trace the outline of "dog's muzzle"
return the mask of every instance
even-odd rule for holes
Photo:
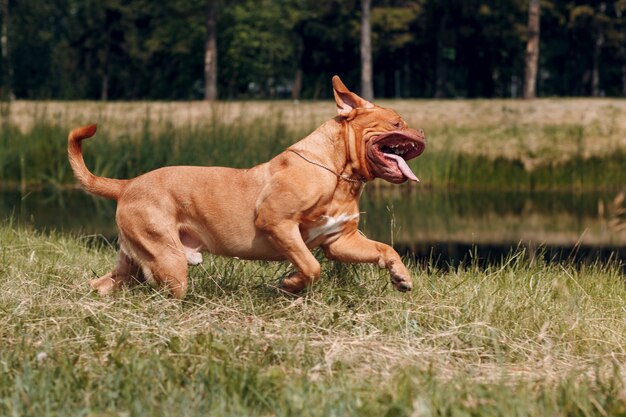
[[[425,150],[425,138],[423,130],[405,129],[380,134],[367,142],[366,157],[370,169],[375,176],[390,182],[399,184],[409,180],[420,182],[406,162],[417,157]]]

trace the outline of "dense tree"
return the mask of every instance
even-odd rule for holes
[[[104,99],[186,99],[219,98],[328,97],[330,76],[340,74],[346,83],[358,89],[361,79],[361,0],[231,0],[221,3],[217,14],[210,8],[220,0],[173,0],[166,2],[143,0],[0,0],[1,93],[6,98],[12,90],[17,98]],[[376,0],[371,2],[371,55],[374,70],[372,80],[378,97],[506,97],[523,95],[529,6],[538,0]],[[541,53],[537,62],[537,90],[540,95],[626,95],[626,0],[541,0]]]
[[[408,97],[412,95],[412,90],[418,91],[420,87],[412,85],[424,79],[423,75],[428,68],[423,59],[423,53],[419,52],[423,46],[423,31],[420,19],[423,9],[417,2],[411,1],[388,3],[379,0],[376,7],[372,10],[372,34],[374,62],[377,86],[381,96]]]

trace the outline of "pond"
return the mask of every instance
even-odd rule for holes
[[[595,193],[461,190],[436,190],[405,186],[390,188],[367,187],[361,201],[361,229],[368,237],[392,244],[402,254],[413,256],[420,262],[435,262],[440,268],[471,261],[480,263],[501,261],[513,249],[524,248],[528,257],[542,256],[546,261],[561,261],[590,262],[613,259],[626,260],[626,231],[620,231],[611,225],[612,212],[611,205],[617,193]],[[91,196],[79,190],[65,191],[44,190],[27,192],[11,191],[0,192],[0,215],[4,219],[42,231],[56,230],[113,241],[116,235],[114,219],[115,202]]]

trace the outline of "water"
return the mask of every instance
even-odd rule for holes
[[[618,232],[611,224],[611,203],[617,193],[525,192],[427,190],[416,187],[377,188],[368,186],[361,200],[361,229],[368,237],[392,244],[401,253],[414,256],[419,261],[431,259],[443,267],[471,261],[480,263],[497,262],[516,248],[524,248],[529,257],[540,256],[548,261],[571,260],[577,262],[614,259],[626,260],[626,231]],[[0,214],[2,218],[42,231],[57,230],[78,235],[92,235],[112,241],[116,235],[114,219],[115,203],[80,191],[59,191],[45,190],[22,193],[18,191],[0,191]]]

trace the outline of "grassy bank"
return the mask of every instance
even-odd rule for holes
[[[184,302],[176,302],[146,287],[135,288],[109,299],[101,299],[87,293],[87,279],[107,272],[114,262],[114,249],[63,235],[46,236],[5,226],[0,229],[0,336],[1,342],[0,415],[43,416],[104,415],[319,416],[340,415],[371,416],[484,415],[555,416],[626,415],[626,286],[618,265],[576,268],[556,265],[528,264],[515,254],[506,265],[479,270],[470,266],[444,273],[427,267],[411,267],[416,289],[406,296],[392,291],[385,273],[369,266],[343,266],[325,262],[323,279],[309,294],[294,298],[279,294],[274,285],[287,270],[283,263],[245,262],[209,257],[191,272],[191,292]]]
[[[178,164],[247,167],[265,161],[304,136],[334,114],[331,101],[320,103],[223,103],[211,105],[200,103],[41,103],[19,102],[5,110],[0,132],[0,186],[66,185],[74,182],[66,158],[65,142],[68,131],[78,125],[97,122],[101,125],[97,138],[84,146],[87,163],[97,174],[122,178],[131,177],[160,166]],[[626,180],[626,103],[622,100],[544,100],[525,102],[499,101],[402,101],[380,103],[398,110],[414,127],[422,127],[427,131],[428,145],[426,153],[411,164],[425,185],[440,187],[531,189],[621,189]]]

